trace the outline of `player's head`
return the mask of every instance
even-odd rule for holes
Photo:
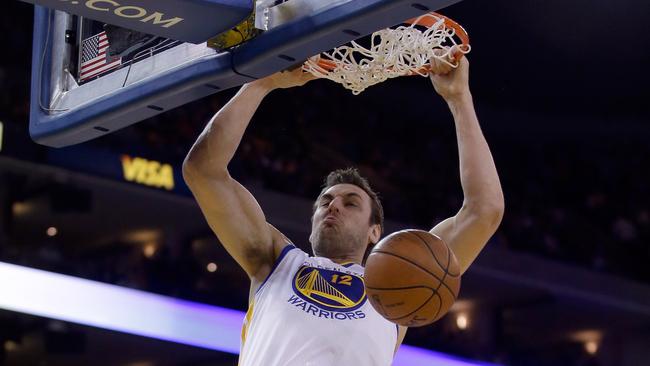
[[[310,241],[315,255],[332,258],[353,257],[363,256],[364,261],[373,245],[378,242],[383,230],[383,222],[384,218],[383,209],[377,193],[373,191],[366,179],[362,177],[355,168],[335,170],[329,174],[325,180],[324,186],[314,205]]]

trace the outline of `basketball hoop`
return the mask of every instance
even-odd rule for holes
[[[317,77],[326,78],[341,84],[356,96],[370,86],[380,83],[390,78],[413,75],[428,76],[430,69],[430,59],[435,58],[453,67],[457,67],[458,61],[470,51],[469,37],[463,27],[451,19],[437,13],[432,12],[407,21],[397,28],[380,30],[371,35],[370,48],[366,48],[355,41],[309,59],[303,66],[303,70],[311,73]]]

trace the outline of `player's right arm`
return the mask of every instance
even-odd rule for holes
[[[228,166],[254,113],[265,96],[274,89],[302,85],[312,78],[298,70],[293,72],[284,72],[244,85],[240,90],[209,122],[189,152],[183,164],[183,177],[196,199],[209,225],[229,253],[245,271],[254,283],[264,280],[270,271],[274,262],[286,239],[278,231],[268,224],[261,208],[250,192],[229,175]]]

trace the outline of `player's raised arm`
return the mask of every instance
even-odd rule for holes
[[[462,208],[455,216],[447,219],[434,227],[431,232],[442,238],[454,252],[459,262],[462,272],[465,272],[478,255],[490,237],[494,234],[500,223],[504,212],[504,199],[498,175],[490,150],[479,126],[468,84],[469,62],[463,56],[455,69],[437,60],[432,60],[432,69],[431,80],[436,90],[447,102],[455,122],[460,163],[460,176],[464,197]]]
[[[185,180],[195,197],[208,223],[228,252],[246,272],[252,280],[263,280],[269,272],[282,243],[282,235],[267,223],[261,208],[249,191],[231,177],[228,171],[228,166],[254,113],[265,96],[274,89],[303,85],[313,77],[298,70],[290,72],[282,72],[245,85],[209,122],[189,152],[183,164],[183,175]]]

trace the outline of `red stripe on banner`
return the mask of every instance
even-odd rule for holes
[[[106,52],[102,52],[98,54],[98,56],[81,64],[81,67],[84,68],[96,63],[98,61],[105,60],[106,57],[105,56]]]
[[[100,56],[93,59],[89,60],[86,64],[82,65],[82,71],[84,71],[93,67],[99,63],[105,64],[106,63],[105,59],[106,61],[105,57],[101,56]]]
[[[80,76],[80,81],[82,81],[85,79],[101,74],[117,67],[121,65],[121,59],[119,60],[109,64],[104,65],[91,71],[88,71]]]
[[[115,62],[117,63],[113,63],[109,64],[102,68],[95,71],[94,71],[86,76],[86,78],[92,77],[100,75],[117,68],[121,66],[121,62]]]
[[[88,67],[84,68],[82,72],[86,73],[90,73],[102,67],[107,65],[111,65],[115,63],[115,61],[109,64],[105,63],[95,66],[91,67]]]

